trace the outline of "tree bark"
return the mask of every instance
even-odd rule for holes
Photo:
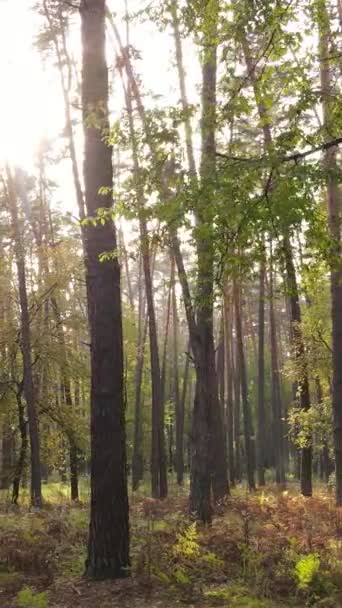
[[[104,225],[87,225],[85,230],[86,278],[91,347],[91,498],[88,549],[86,564],[86,576],[97,579],[119,578],[127,576],[130,564],[129,555],[129,538],[125,424],[123,368],[123,350],[120,269],[117,257],[100,262],[101,253],[116,251],[116,233],[114,223],[109,220]],[[85,144],[84,169],[86,209],[88,216],[96,217],[98,208],[110,208],[112,204],[112,186],[113,182],[112,151],[102,137],[108,128],[108,75],[105,54],[105,0],[82,0],[80,8],[82,36],[82,101]],[[99,194],[101,188],[106,188],[106,194]]]

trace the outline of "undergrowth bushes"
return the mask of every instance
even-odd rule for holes
[[[284,494],[256,494],[249,497],[237,492],[234,497],[218,508],[219,514],[210,527],[204,527],[188,518],[185,498],[176,498],[160,502],[147,499],[140,500],[132,506],[131,527],[133,574],[137,586],[141,585],[177,601],[228,608],[270,608],[294,606],[314,606],[338,608],[342,591],[342,541],[340,515],[325,496],[309,500]],[[47,596],[40,594],[58,581],[69,580],[71,584],[78,584],[83,573],[88,527],[88,510],[82,506],[53,507],[38,513],[18,510],[0,514],[0,588],[3,593],[17,597],[15,606],[33,608],[47,605]]]

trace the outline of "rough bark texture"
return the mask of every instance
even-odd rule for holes
[[[85,235],[86,277],[91,345],[91,505],[86,575],[94,579],[117,578],[127,576],[129,565],[129,536],[124,403],[122,321],[120,283],[120,268],[117,258],[100,262],[101,253],[116,251],[116,238],[115,227],[110,220],[103,225],[87,226]],[[80,9],[82,26],[82,99],[85,142],[84,172],[86,209],[89,216],[95,216],[99,207],[110,207],[112,203],[111,189],[113,180],[112,159],[112,149],[103,141],[103,131],[108,128],[108,76],[105,55],[105,0],[82,0]],[[108,188],[108,194],[99,194],[100,188]],[[96,112],[96,121],[89,119]]]

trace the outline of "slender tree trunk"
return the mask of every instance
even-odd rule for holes
[[[257,424],[258,433],[257,434],[257,464],[258,482],[259,486],[265,486],[265,468],[266,460],[265,456],[266,442],[266,427],[265,404],[265,276],[266,272],[265,265],[265,253],[263,250],[263,256],[260,264],[259,279],[259,300],[258,323],[258,381]]]
[[[335,460],[336,474],[336,506],[342,506],[342,370],[341,366],[342,356],[342,284],[341,209],[342,199],[338,181],[337,147],[332,147],[325,152],[323,162],[324,169],[326,169],[328,222],[331,237],[333,244],[331,271],[331,298],[332,320],[332,363],[333,367],[332,398]],[[332,133],[336,129],[332,110],[334,102],[332,79],[329,56],[330,22],[325,0],[318,0],[316,6],[319,31],[320,75],[321,79],[322,99],[324,126],[327,139],[331,138]]]
[[[237,340],[235,338],[235,345],[232,345],[232,374],[234,381],[234,433],[235,455],[235,476],[237,482],[241,482],[242,477],[241,458],[241,385],[239,356]]]
[[[8,200],[15,246],[15,252],[18,278],[21,315],[21,344],[23,360],[24,374],[24,379],[23,390],[26,402],[29,427],[31,458],[31,502],[33,506],[42,507],[41,474],[40,445],[37,412],[32,369],[32,361],[31,338],[30,320],[26,280],[25,256],[21,230],[19,221],[16,188],[9,167],[7,167],[8,195]]]
[[[173,271],[172,284],[172,312],[173,334],[173,390],[175,409],[176,431],[176,444],[175,465],[178,485],[183,485],[184,467],[184,400],[180,398],[179,382],[178,339],[178,335],[179,327],[178,320],[177,301],[175,276]],[[173,259],[172,267],[174,268],[175,263]],[[186,377],[184,377],[184,382],[186,382]]]
[[[280,383],[280,375],[278,361],[278,349],[275,314],[274,307],[274,276],[272,254],[271,250],[271,258],[269,276],[269,304],[270,326],[270,339],[271,361],[271,392],[273,419],[274,455],[275,459],[276,481],[277,484],[284,486],[285,482],[284,457],[283,440],[284,433],[282,419],[282,409]]]
[[[143,477],[143,445],[142,441],[143,437],[142,430],[142,384],[144,361],[146,341],[148,326],[148,319],[145,310],[145,302],[142,291],[142,280],[141,258],[139,261],[139,276],[138,281],[139,285],[138,308],[138,327],[137,348],[134,380],[135,392],[134,421],[134,434],[133,447],[132,470],[132,487],[133,491],[137,490],[140,482]]]
[[[116,237],[115,226],[110,220],[103,225],[88,225],[85,232],[86,264],[86,277],[91,346],[91,503],[88,552],[86,563],[86,575],[96,579],[117,578],[127,576],[130,564],[129,553],[128,498],[127,487],[125,422],[124,401],[122,318],[120,284],[120,268],[117,258],[104,261],[99,260],[102,253],[116,251]],[[110,208],[112,204],[111,188],[113,183],[112,150],[103,139],[103,132],[108,130],[108,75],[105,57],[105,0],[82,0],[80,8],[82,31],[82,99],[85,146],[84,174],[85,182],[85,198],[87,214],[92,217],[96,216],[98,208]],[[96,108],[97,122],[89,121],[89,112],[93,112]],[[108,188],[108,194],[99,194],[100,188]]]
[[[235,312],[236,334],[237,343],[238,363],[241,386],[241,393],[243,414],[246,457],[247,479],[249,488],[251,491],[255,490],[255,480],[254,476],[255,462],[255,447],[253,425],[248,394],[248,390],[247,373],[243,341],[242,319],[241,290],[238,286],[235,279],[234,284],[234,298]]]
[[[226,391],[226,422],[227,426],[226,430],[227,438],[227,448],[229,475],[230,486],[235,486],[235,467],[234,444],[234,422],[233,399],[233,385],[234,381],[232,359],[233,355],[232,348],[232,317],[230,307],[230,298],[226,290],[224,297],[224,330],[225,352],[225,373],[227,390]]]
[[[26,461],[28,444],[27,423],[25,419],[25,408],[21,396],[21,389],[19,389],[16,395],[18,414],[18,418],[20,438],[20,442],[19,455],[14,470],[12,493],[12,504],[18,504],[20,490],[20,486],[23,476]]]

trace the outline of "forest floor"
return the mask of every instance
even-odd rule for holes
[[[279,493],[272,487],[248,496],[243,488],[234,490],[231,497],[217,508],[212,526],[204,527],[188,519],[186,496],[179,494],[159,503],[141,495],[131,500],[131,539],[132,577],[118,582],[90,582],[82,578],[88,527],[88,509],[86,500],[77,505],[70,505],[63,490],[45,486],[45,509],[38,513],[24,506],[16,508],[9,506],[4,495],[0,506],[0,608],[131,608],[189,606],[196,608],[283,608],[313,606],[323,608],[342,608],[342,513],[334,507],[334,497],[318,488],[313,499],[303,498],[294,490]]]

